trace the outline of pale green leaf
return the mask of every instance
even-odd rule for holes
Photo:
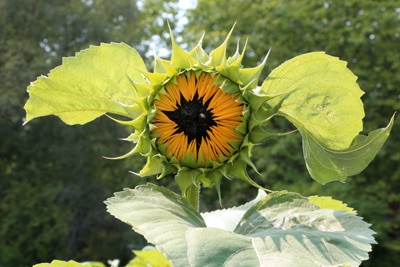
[[[146,185],[137,187],[134,189],[125,189],[124,191],[116,193],[114,197],[106,201],[108,211],[114,216],[124,222],[132,226],[134,230],[142,235],[168,258],[174,266],[188,266],[188,259],[186,255],[187,247],[187,243],[185,235],[186,229],[206,226],[200,214],[190,206],[188,202],[176,194],[165,188],[150,184]]]
[[[120,192],[106,202],[109,212],[121,220],[131,225],[135,231],[141,234],[168,258],[174,266],[303,266],[307,267],[328,266],[357,266],[364,260],[368,258],[368,253],[371,249],[371,244],[375,243],[373,236],[374,232],[369,229],[370,225],[354,214],[346,211],[320,207],[312,203],[309,199],[294,193],[282,192],[275,192],[239,207],[232,209],[244,216],[238,221],[236,214],[234,220],[237,226],[232,230],[232,223],[222,221],[231,220],[232,211],[228,209],[213,213],[213,224],[206,226],[200,214],[190,207],[187,201],[163,187],[148,184]],[[215,222],[220,218],[221,223]]]
[[[87,49],[77,53],[75,57],[64,58],[62,65],[52,70],[47,77],[40,77],[28,87],[30,97],[25,106],[27,122],[40,116],[55,115],[68,124],[85,124],[106,113],[111,113],[129,117],[134,119],[142,113],[142,108],[137,102],[143,101],[142,98],[149,94],[144,85],[146,81],[142,74],[146,72],[144,62],[136,50],[123,43],[111,43],[98,46],[91,46]]]
[[[251,238],[241,235],[215,228],[190,228],[186,233],[186,237],[188,244],[187,258],[189,258],[190,266],[195,267],[211,266],[220,267],[227,266],[225,267],[248,266],[261,266],[256,252],[252,246]]]
[[[260,88],[260,94],[271,98],[265,103],[267,108],[288,119],[298,128],[311,133],[323,146],[335,149],[342,149],[347,148],[362,129],[362,119],[364,115],[363,105],[360,98],[363,93],[356,82],[357,77],[347,68],[345,62],[321,52],[315,52],[301,55],[287,61],[273,70]]]
[[[373,160],[389,136],[393,124],[394,118],[393,116],[387,127],[371,131],[368,136],[359,135],[354,141],[354,142],[349,148],[341,150],[335,150],[327,148],[319,142],[319,140],[307,132],[302,132],[303,140],[303,150],[306,163],[310,175],[317,181],[323,184],[333,181],[338,180],[344,181],[348,177],[359,173],[367,167],[369,163]]]

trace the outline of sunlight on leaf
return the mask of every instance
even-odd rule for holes
[[[298,56],[283,63],[271,72],[260,88],[260,94],[271,97],[266,103],[268,108],[274,110],[280,115],[285,117],[299,128],[311,133],[324,146],[335,149],[347,148],[351,143],[356,135],[362,130],[362,119],[364,115],[363,104],[360,98],[363,94],[356,81],[357,77],[347,68],[345,62],[321,52],[314,52]]]
[[[333,181],[344,181],[347,177],[357,174],[366,168],[377,154],[389,135],[393,122],[393,118],[387,127],[373,131],[367,137],[358,134],[363,128],[362,120],[364,116],[363,104],[360,98],[363,93],[356,82],[357,77],[347,68],[345,62],[321,52],[315,52],[301,55],[287,61],[272,71],[260,88],[260,94],[268,99],[264,102],[265,108],[276,115],[285,117],[297,127],[303,138],[303,152],[309,174],[318,182],[323,184]]]
[[[133,82],[144,85],[146,82],[141,73],[146,70],[142,59],[136,50],[123,43],[113,43],[93,46],[76,54],[75,57],[64,58],[62,65],[52,70],[47,77],[40,77],[28,87],[30,97],[25,106],[27,122],[40,116],[55,115],[68,124],[85,124],[106,113],[111,113],[133,118],[140,114],[141,110],[137,103],[137,98],[144,97],[148,92],[136,90]]]
[[[341,201],[333,199],[329,196],[330,197],[324,196],[325,197],[317,196],[311,196],[307,199],[312,203],[323,209],[327,209],[340,210],[345,211],[351,213],[356,213],[354,209],[347,206],[347,204],[346,204]]]

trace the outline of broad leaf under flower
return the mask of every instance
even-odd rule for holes
[[[213,226],[207,226],[201,215],[184,199],[165,188],[149,184],[132,189],[125,189],[106,201],[108,211],[114,216],[133,227],[135,231],[141,234],[167,257],[174,266],[204,266],[212,262],[213,266],[300,266],[338,266],[342,265],[357,266],[368,257],[368,253],[375,242],[373,236],[374,232],[369,229],[369,224],[365,222],[346,206],[332,199],[315,197],[309,199],[295,193],[285,192],[277,192],[265,196],[260,195],[256,200],[241,207],[215,211],[206,215],[208,222],[213,221]],[[241,214],[235,221],[231,221],[229,213]],[[218,219],[222,220],[218,228],[214,228]],[[225,223],[227,217],[229,222]]]

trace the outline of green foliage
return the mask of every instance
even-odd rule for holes
[[[213,226],[206,227],[206,222],[186,200],[163,187],[148,184],[134,189],[128,189],[117,193],[106,202],[108,211],[117,218],[131,225],[135,231],[141,233],[162,252],[176,266],[256,266],[260,265],[265,266],[328,266],[347,265],[356,266],[363,260],[368,259],[368,253],[371,249],[370,244],[375,242],[368,224],[354,214],[343,210],[343,204],[339,206],[337,201],[323,198],[324,206],[338,207],[338,210],[321,208],[313,203],[321,202],[318,197],[314,197],[312,202],[296,193],[278,192],[259,198],[243,207],[216,211],[208,214],[206,218],[208,222],[214,222]],[[225,229],[224,218],[231,218],[238,213],[242,216],[236,216],[234,230],[229,226]],[[221,221],[220,228],[215,228],[217,219]]]

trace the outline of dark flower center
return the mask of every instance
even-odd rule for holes
[[[181,101],[176,110],[172,111],[164,111],[168,118],[173,121],[178,125],[175,133],[179,133],[183,132],[188,138],[188,143],[195,139],[199,149],[202,139],[203,138],[207,138],[208,136],[207,130],[210,130],[211,126],[215,126],[217,125],[213,118],[212,110],[208,109],[210,99],[204,103],[202,98],[199,97],[197,92],[192,100],[188,101],[184,98],[182,94],[180,95]]]

